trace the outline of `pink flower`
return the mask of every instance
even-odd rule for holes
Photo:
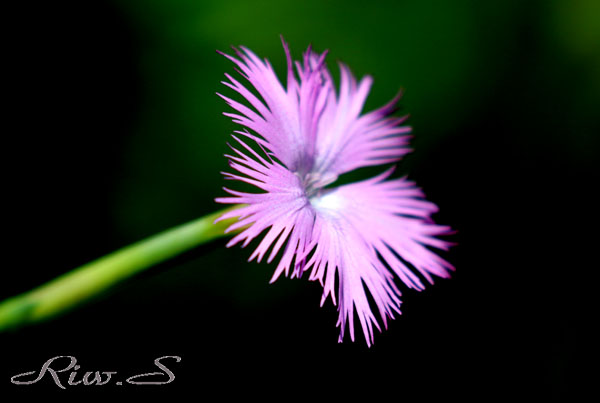
[[[401,125],[406,117],[391,117],[399,95],[383,107],[365,114],[360,114],[372,83],[372,77],[366,76],[358,84],[346,65],[340,64],[341,75],[339,93],[335,91],[333,80],[325,65],[326,52],[319,55],[308,48],[301,63],[295,61],[296,75],[287,44],[282,41],[287,59],[287,85],[282,86],[268,61],[259,59],[250,49],[236,50],[238,58],[226,55],[237,67],[239,73],[257,90],[253,93],[229,74],[224,74],[229,81],[223,83],[244,97],[251,108],[219,94],[238,113],[224,113],[246,129],[235,132],[257,143],[264,153],[263,157],[238,137],[232,136],[239,145],[228,158],[231,166],[237,173],[224,173],[226,178],[245,182],[261,189],[262,193],[247,193],[224,188],[232,196],[218,198],[216,202],[245,205],[219,218],[239,217],[239,221],[229,227],[228,232],[248,226],[230,240],[227,247],[242,242],[244,247],[264,231],[268,230],[250,257],[260,262],[270,249],[267,262],[271,262],[283,247],[283,253],[270,282],[274,281],[283,273],[294,278],[310,270],[309,279],[319,281],[323,287],[321,306],[329,295],[338,306],[341,343],[348,322],[351,339],[354,340],[354,314],[356,310],[367,344],[373,343],[373,326],[381,330],[368,298],[369,293],[385,327],[388,319],[400,312],[401,293],[393,281],[396,276],[408,287],[420,290],[424,288],[421,277],[432,283],[432,275],[447,277],[453,266],[428,249],[432,247],[447,250],[450,243],[435,237],[449,233],[449,227],[436,225],[430,217],[438,208],[424,199],[422,191],[406,178],[388,179],[394,168],[370,179],[336,187],[328,187],[342,174],[361,167],[393,163],[407,153],[410,127]]]

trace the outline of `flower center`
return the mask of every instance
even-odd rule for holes
[[[309,199],[318,194],[321,189],[326,186],[334,182],[338,177],[338,175],[332,173],[328,173],[322,174],[313,172],[306,174],[303,176],[296,172],[296,173],[300,178],[306,197]]]

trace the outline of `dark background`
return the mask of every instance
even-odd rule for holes
[[[376,80],[366,109],[382,105],[402,86],[407,92],[400,105],[411,114],[415,151],[399,164],[399,174],[407,173],[441,209],[435,221],[457,228],[457,247],[445,256],[458,268],[451,280],[439,280],[422,293],[404,289],[403,312],[368,350],[364,342],[337,344],[337,314],[330,302],[319,309],[321,287],[306,280],[283,279],[268,285],[274,266],[245,262],[253,247],[226,249],[223,241],[199,248],[119,286],[97,300],[51,322],[0,335],[1,367],[0,391],[20,392],[25,396],[58,391],[64,396],[160,395],[178,400],[187,392],[196,400],[209,400],[209,396],[278,399],[385,395],[391,402],[417,397],[505,397],[564,398],[581,394],[591,380],[584,368],[590,353],[584,341],[597,315],[590,315],[592,256],[597,240],[595,189],[597,185],[598,110],[600,89],[600,7],[597,1],[318,1],[132,1],[26,2],[3,11],[4,235],[0,299],[23,292],[77,266],[134,241],[216,210],[214,198],[222,194],[225,144],[235,126],[221,114],[227,107],[214,93],[227,90],[219,83],[233,66],[214,51],[242,43],[269,60],[281,74],[285,64],[278,34],[284,34],[296,59],[310,42],[319,51],[330,49],[329,66],[336,73],[335,60],[345,61],[357,76],[372,74]],[[62,392],[47,379],[33,386],[12,386],[10,376],[39,369],[44,361],[58,355],[76,355],[82,371],[117,371],[124,376],[153,371],[153,359],[165,355],[181,355],[182,362],[171,366],[177,379],[167,386],[78,386]]]

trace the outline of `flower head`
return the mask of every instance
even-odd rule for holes
[[[283,42],[287,63],[287,83],[283,87],[267,60],[262,60],[247,48],[236,49],[237,57],[224,55],[236,65],[239,73],[254,87],[254,92],[228,74],[224,84],[239,93],[251,107],[219,94],[236,112],[224,114],[245,128],[232,135],[237,144],[229,158],[230,166],[237,173],[224,173],[226,178],[245,182],[261,189],[260,193],[247,193],[224,188],[231,196],[217,198],[217,202],[244,205],[220,218],[240,217],[227,231],[245,228],[230,240],[228,246],[243,242],[244,247],[262,233],[267,231],[250,258],[260,262],[268,252],[267,262],[271,262],[283,248],[282,254],[271,281],[275,281],[282,273],[293,278],[309,272],[309,280],[318,280],[323,287],[322,305],[329,295],[338,307],[341,342],[347,325],[353,341],[355,311],[368,345],[373,342],[374,328],[381,329],[371,305],[376,308],[384,325],[400,311],[401,293],[393,281],[396,276],[408,287],[420,290],[424,288],[423,279],[432,282],[432,275],[447,277],[452,266],[428,248],[432,247],[446,250],[451,244],[436,237],[449,233],[449,227],[436,225],[429,216],[438,210],[435,205],[425,200],[421,190],[406,178],[389,179],[393,167],[371,179],[330,188],[340,174],[362,167],[394,163],[407,153],[410,127],[401,125],[406,118],[392,116],[399,95],[381,108],[360,114],[372,83],[371,77],[365,77],[357,83],[347,66],[340,64],[340,86],[337,92],[331,76],[325,65],[326,52],[318,54],[308,48],[301,62],[293,63],[287,44]],[[248,146],[246,139],[257,143],[263,154]]]

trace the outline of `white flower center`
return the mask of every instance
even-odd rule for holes
[[[323,212],[327,212],[332,213],[338,211],[342,208],[343,199],[335,192],[326,192],[325,194],[310,198],[311,205],[317,210]]]

